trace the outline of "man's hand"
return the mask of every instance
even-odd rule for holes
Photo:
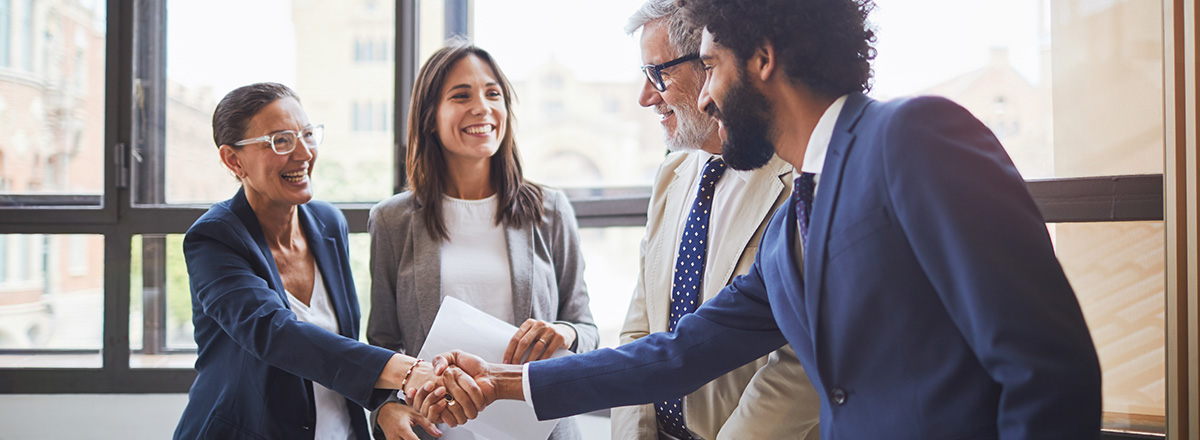
[[[427,432],[436,437],[440,437],[444,434],[428,419],[411,407],[399,402],[388,402],[378,409],[377,423],[383,431],[386,439],[393,440],[399,439],[406,440],[419,440],[412,427],[419,425]]]
[[[461,424],[478,416],[478,412],[498,399],[523,400],[522,381],[522,370],[520,366],[497,364],[489,364],[476,356],[456,350],[438,356],[433,360],[434,373],[442,376],[442,388],[424,387],[412,396],[413,406],[428,418],[455,426],[453,423]],[[448,394],[452,399],[445,399]]]

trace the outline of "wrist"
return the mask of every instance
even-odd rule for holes
[[[491,364],[489,373],[494,379],[497,399],[516,400],[525,400],[523,388],[523,367],[520,365],[498,364]]]

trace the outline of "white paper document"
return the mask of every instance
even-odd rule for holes
[[[445,297],[418,357],[430,361],[434,356],[456,349],[476,355],[491,363],[501,363],[511,337],[517,332],[517,327],[479,310],[456,298]],[[442,440],[547,440],[558,421],[537,421],[533,408],[528,403],[521,401],[500,400],[490,405],[474,420],[455,428],[439,427],[445,434]],[[567,350],[559,349],[554,357],[570,354]]]

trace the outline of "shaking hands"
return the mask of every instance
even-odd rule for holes
[[[453,428],[477,417],[484,408],[499,399],[524,400],[522,388],[522,369],[521,365],[490,364],[476,356],[456,350],[435,357],[433,362],[434,374],[440,375],[440,380],[433,380],[411,390],[405,390],[407,399],[412,408],[416,409],[426,418],[434,423],[445,423]]]

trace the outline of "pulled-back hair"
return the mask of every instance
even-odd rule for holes
[[[730,49],[741,63],[747,60],[761,44],[770,42],[782,67],[789,77],[805,85],[819,95],[833,96],[869,90],[872,71],[869,63],[875,56],[874,44],[876,37],[866,18],[874,6],[873,0],[677,0],[687,21],[699,29],[708,29],[714,41]]]
[[[464,41],[452,41],[449,45],[435,52],[421,68],[415,81],[409,114],[408,127],[406,167],[409,185],[417,201],[424,209],[426,225],[431,236],[444,240],[449,238],[444,221],[442,203],[449,171],[446,162],[444,148],[436,131],[440,97],[447,76],[456,63],[473,54],[492,68],[501,90],[506,110],[505,129],[498,149],[490,161],[490,183],[497,192],[498,208],[495,217],[495,224],[516,227],[541,221],[543,213],[543,195],[540,188],[524,179],[514,135],[515,119],[512,108],[514,94],[511,84],[488,52]]]
[[[217,105],[213,115],[213,135],[216,146],[227,145],[236,148],[233,144],[245,138],[246,130],[251,119],[261,110],[275,101],[288,97],[295,99],[299,102],[299,97],[292,89],[282,84],[267,82],[262,82],[240,87],[226,94]]]

